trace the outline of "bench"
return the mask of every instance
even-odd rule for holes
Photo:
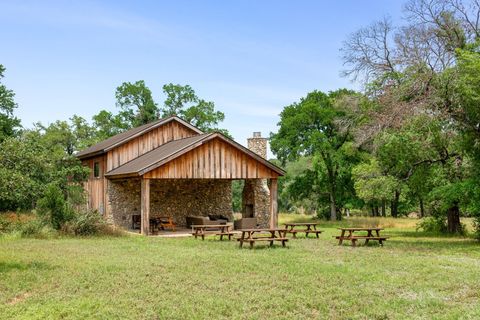
[[[237,239],[242,249],[244,242],[249,242],[251,250],[257,241],[265,241],[270,242],[270,246],[273,246],[274,242],[277,241],[281,242],[282,246],[285,247],[288,240],[286,237],[286,230],[277,228],[267,228],[263,229],[245,229],[239,230],[242,232],[242,236]],[[267,233],[267,235],[257,235],[260,233]]]
[[[268,241],[270,242],[270,246],[273,246],[274,241],[281,241],[283,247],[285,247],[287,245],[285,244],[288,240],[288,238],[272,238],[258,237],[254,237],[256,238],[246,239],[242,239],[240,238],[236,240],[239,241],[240,241],[240,247],[244,246],[243,245],[243,242],[248,242],[250,243],[250,247],[253,248],[255,242],[258,241]]]
[[[193,230],[192,234],[196,240],[198,236],[201,236],[202,240],[205,240],[205,236],[208,235],[220,236],[220,240],[224,240],[223,239],[224,236],[228,236],[228,240],[231,240],[232,236],[236,233],[230,230],[231,225],[192,225],[192,230]]]
[[[293,236],[293,238],[296,238],[296,233],[301,232],[305,233],[305,237],[308,238],[309,234],[311,233],[315,234],[318,239],[320,234],[323,232],[321,230],[317,230],[316,226],[317,227],[318,223],[312,222],[305,222],[303,223],[285,223],[285,229],[287,233],[291,233]],[[307,227],[305,228],[297,228],[299,227]]]
[[[373,240],[378,241],[381,246],[383,246],[383,241],[385,241],[389,238],[388,237],[368,236],[333,236],[338,240],[340,240],[340,245],[342,241],[347,240],[352,241],[352,246],[356,247],[356,241],[359,240],[365,240],[365,244],[368,244],[369,240]]]
[[[318,230],[302,230],[296,229],[298,230],[293,229],[295,230],[288,230],[287,233],[291,233],[295,239],[298,232],[302,232],[306,234],[305,235],[307,238],[310,233],[311,233],[315,234],[318,239],[320,234],[324,231]]]

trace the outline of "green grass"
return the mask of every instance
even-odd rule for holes
[[[321,319],[480,319],[480,244],[471,238],[431,236],[415,232],[416,219],[353,218],[339,223],[322,223],[323,234],[320,239],[301,239],[289,241],[288,248],[259,246],[254,249],[239,249],[237,241],[199,240],[188,238],[167,239],[135,236],[114,238],[67,238],[44,240],[8,238],[0,238],[0,319],[101,319],[124,318],[151,319]],[[379,225],[387,227],[385,234],[391,236],[383,248],[375,244],[363,247],[338,246],[332,236],[338,234],[338,225]],[[311,218],[299,216],[283,216],[282,221],[293,219],[306,221]]]

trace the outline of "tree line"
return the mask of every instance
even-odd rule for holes
[[[117,112],[102,110],[93,116],[90,121],[75,114],[67,121],[58,120],[50,124],[35,123],[32,128],[22,128],[20,120],[13,114],[17,106],[14,92],[6,87],[2,81],[6,68],[0,64],[0,211],[10,211],[38,209],[43,205],[51,215],[53,227],[60,228],[72,209],[84,202],[82,182],[86,180],[89,172],[74,155],[77,152],[107,138],[130,129],[170,115],[177,115],[204,131],[220,131],[227,135],[228,131],[217,126],[224,120],[224,114],[216,109],[213,102],[200,98],[189,85],[167,84],[162,87],[166,98],[161,105],[153,99],[151,90],[147,87],[144,81],[126,82],[117,87],[115,92]]]
[[[404,25],[394,25],[389,18],[384,18],[354,32],[344,41],[341,53],[344,64],[343,75],[360,84],[363,92],[359,93],[343,89],[327,93],[316,91],[284,108],[280,116],[279,131],[271,134],[271,147],[282,165],[286,166],[288,175],[282,180],[281,206],[286,210],[309,210],[331,219],[339,219],[353,209],[367,210],[374,216],[389,214],[394,217],[416,211],[422,216],[433,216],[438,229],[453,233],[462,232],[461,215],[475,217],[479,230],[480,196],[479,162],[480,158],[480,19],[480,5],[477,1],[459,0],[411,0],[404,5]]]

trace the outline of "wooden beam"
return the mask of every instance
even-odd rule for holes
[[[271,178],[270,181],[269,190],[270,188],[270,227],[275,229],[278,225],[278,182],[276,178]]]
[[[144,235],[148,235],[149,233],[149,227],[150,205],[150,179],[146,179],[142,177],[141,182],[141,234]]]

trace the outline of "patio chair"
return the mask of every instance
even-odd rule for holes
[[[132,216],[132,230],[140,229],[141,227],[141,215],[137,215],[135,214],[133,215]]]
[[[173,218],[171,217],[159,217],[160,225],[160,227],[164,230],[167,228],[172,229],[173,232],[175,232],[176,225],[173,221]]]

